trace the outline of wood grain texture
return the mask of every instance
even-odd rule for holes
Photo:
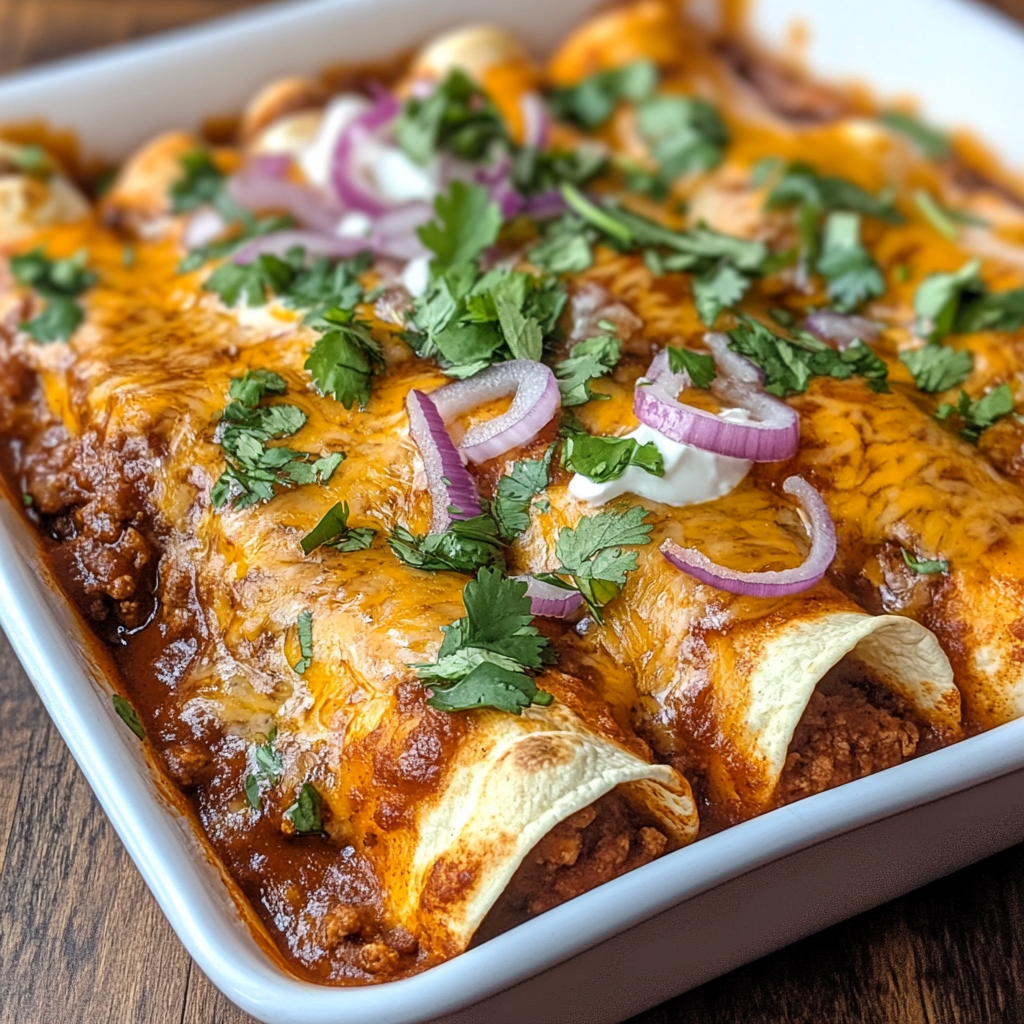
[[[227,1001],[192,962],[170,930],[35,695],[5,639],[0,634],[0,1024],[249,1024],[253,1020]],[[1024,846],[1020,846],[794,945],[633,1019],[629,1024],[999,1024],[1024,1021]],[[0,72],[186,23],[246,6],[247,0],[0,0]],[[1024,0],[997,0],[995,5],[1024,20]]]

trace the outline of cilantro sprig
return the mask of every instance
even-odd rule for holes
[[[563,450],[563,465],[568,471],[577,473],[596,483],[606,483],[620,478],[628,468],[635,466],[654,476],[661,477],[665,472],[662,454],[653,442],[641,444],[632,438],[624,437],[596,436],[584,432],[570,431],[565,439]]]
[[[254,770],[246,775],[243,786],[249,806],[259,810],[262,782],[271,787],[279,782],[283,774],[283,762],[280,752],[276,749],[277,725],[273,724],[265,741],[254,746],[251,759],[254,763]]]
[[[297,635],[300,647],[300,660],[292,667],[296,674],[302,675],[309,667],[312,662],[313,653],[312,642],[312,629],[313,619],[312,615],[307,609],[299,614],[296,624]]]
[[[977,400],[972,400],[966,392],[961,390],[955,404],[943,403],[935,413],[937,419],[944,420],[954,416],[964,424],[959,432],[962,438],[972,444],[977,444],[983,432],[993,425],[999,420],[1013,411],[1014,403],[1013,393],[1008,383],[1003,383]]]
[[[230,381],[229,392],[232,401],[225,407],[215,436],[225,452],[226,468],[212,488],[211,501],[216,509],[230,504],[239,509],[270,500],[279,490],[312,483],[326,483],[345,456],[341,451],[318,457],[283,446],[269,446],[268,442],[295,434],[306,422],[306,414],[296,406],[282,403],[267,405],[260,404],[265,398],[284,394],[287,389],[285,380],[273,371],[258,368]]]
[[[822,251],[817,263],[818,271],[826,281],[829,298],[833,307],[840,312],[851,312],[870,299],[884,295],[886,289],[885,280],[876,262],[860,241],[861,218],[857,213],[833,212],[827,217],[823,236]]]
[[[570,86],[556,89],[551,93],[549,103],[552,113],[560,120],[578,125],[589,130],[598,128],[610,118],[620,102],[641,100],[651,95],[658,81],[658,68],[651,60],[639,60],[620,67],[597,72]]]
[[[904,562],[911,571],[920,575],[931,575],[949,573],[949,562],[944,559],[920,559],[905,548],[900,548]]]
[[[371,546],[376,530],[371,527],[349,527],[350,508],[347,502],[339,502],[332,506],[323,516],[312,530],[301,539],[300,544],[304,554],[308,555],[318,548],[325,546],[330,547],[340,552],[350,552],[364,550]]]
[[[595,394],[590,386],[594,380],[607,375],[617,366],[621,357],[622,345],[618,338],[610,334],[603,334],[578,342],[572,346],[566,359],[555,364],[554,369],[562,399],[563,408],[582,405],[596,398],[605,399],[607,395]]]
[[[525,582],[509,579],[495,568],[481,568],[476,577],[464,586],[463,595],[466,616],[441,629],[446,634],[435,662],[414,665],[421,680],[432,691],[427,703],[438,710],[453,712],[489,707],[517,715],[532,704],[543,706],[553,703],[552,695],[538,687],[530,673],[555,660],[551,644],[532,624],[533,616]]]
[[[323,822],[322,797],[311,782],[303,782],[295,802],[284,813],[284,819],[291,826],[288,830],[298,835],[318,835],[324,833]]]
[[[916,386],[922,391],[928,393],[938,393],[957,386],[965,381],[973,369],[973,354],[967,350],[958,351],[940,344],[927,344],[920,349],[901,351],[899,358],[913,376]]]
[[[539,576],[545,581],[581,593],[595,619],[603,623],[602,609],[620,593],[628,572],[634,571],[639,563],[636,551],[624,551],[625,547],[649,544],[652,524],[644,522],[649,512],[641,506],[621,506],[608,509],[593,516],[585,517],[573,528],[565,527],[559,531],[555,553],[560,563],[554,572]]]
[[[549,485],[549,473],[548,460],[525,460],[514,463],[510,472],[498,481],[495,494],[490,506],[491,514],[501,537],[507,540],[513,540],[528,528],[530,521],[529,510],[535,496],[542,493]]]
[[[695,387],[707,389],[717,375],[716,365],[712,356],[673,346],[667,346],[669,366],[672,373],[686,372]]]
[[[1014,331],[1024,326],[1024,287],[1000,293],[990,292],[980,276],[981,261],[975,258],[954,272],[930,274],[918,287],[914,301],[918,333],[932,341],[939,341],[949,333],[972,333],[985,330],[1002,331]]]
[[[415,536],[403,527],[396,525],[388,538],[388,544],[400,561],[414,568],[430,571],[454,571],[472,574],[482,567],[492,566],[504,569],[505,563],[503,547],[497,524],[488,514],[463,520],[453,520],[445,532]]]
[[[659,95],[646,98],[639,104],[637,112],[637,125],[640,135],[648,145],[650,153],[657,167],[657,179],[665,189],[679,178],[688,174],[713,170],[723,160],[725,147],[729,141],[729,134],[715,107],[705,100],[677,95]]]
[[[353,310],[334,308],[326,311],[314,320],[313,327],[323,331],[305,362],[304,368],[309,371],[314,384],[322,395],[332,396],[346,408],[366,406],[371,394],[371,380],[386,364],[380,347],[372,335],[369,325],[356,319]]]
[[[50,259],[40,247],[10,259],[10,268],[13,276],[20,285],[30,288],[45,301],[44,309],[33,318],[20,324],[20,329],[25,331],[40,343],[67,342],[84,318],[83,311],[75,300],[96,283],[96,275],[87,267],[88,255],[85,249],[68,258]]]

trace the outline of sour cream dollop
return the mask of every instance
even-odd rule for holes
[[[573,476],[568,486],[569,494],[597,507],[628,493],[676,507],[700,503],[721,497],[732,491],[746,476],[752,465],[752,461],[719,455],[672,440],[647,425],[642,424],[627,436],[642,445],[652,441],[663,457],[665,472],[661,478],[632,465],[617,479],[604,483],[597,483],[578,473]],[[736,423],[750,422],[748,411],[740,409],[726,409],[719,414],[723,420]]]

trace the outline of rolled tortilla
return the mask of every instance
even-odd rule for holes
[[[1024,493],[969,446],[898,392],[876,396],[859,383],[817,378],[805,394],[790,400],[801,414],[801,449],[784,472],[800,472],[821,492],[836,524],[839,552],[829,576],[865,607],[909,616],[935,632],[952,662],[964,703],[965,724],[986,729],[1024,715]],[[904,562],[902,549],[919,559],[946,560],[948,573],[915,574]]]
[[[766,599],[734,596],[701,583],[674,568],[657,549],[666,537],[704,549],[716,560],[740,569],[783,567],[800,562],[807,544],[797,515],[780,497],[748,480],[724,499],[678,510],[646,501],[654,527],[651,545],[637,549],[640,566],[605,612],[607,628],[593,632],[593,640],[636,676],[638,688],[652,698],[651,732],[663,753],[675,752],[686,764],[702,763],[714,816],[722,823],[752,816],[773,805],[794,735],[816,687],[841,662],[890,692],[945,741],[959,736],[960,701],[949,660],[930,631],[907,617],[869,615],[827,581],[791,598]],[[548,489],[551,510],[535,517],[520,554],[532,572],[556,568],[554,549],[559,530],[594,512],[559,487]]]

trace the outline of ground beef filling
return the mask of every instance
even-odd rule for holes
[[[502,932],[530,917],[537,915],[656,859],[667,850],[668,838],[617,789],[558,824],[530,851],[497,904],[478,931],[475,944]]]
[[[775,804],[780,806],[896,765],[918,753],[927,732],[906,703],[883,688],[866,680],[849,679],[831,675],[825,678],[814,691],[790,745],[785,767],[776,793]]]

